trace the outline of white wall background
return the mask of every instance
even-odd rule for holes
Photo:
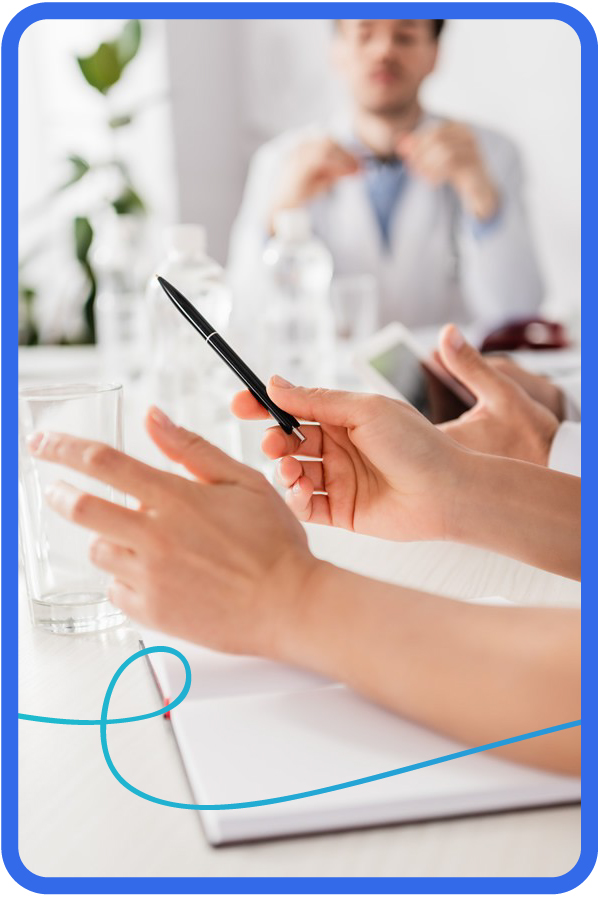
[[[325,117],[343,95],[329,68],[328,53],[331,29],[330,21],[272,21],[225,22],[175,21],[167,23],[167,43],[172,92],[180,213],[185,220],[200,220],[208,226],[213,254],[224,261],[230,225],[237,209],[249,156],[256,146],[285,128]],[[547,313],[577,321],[580,298],[580,50],[578,37],[566,24],[554,21],[450,21],[443,36],[438,68],[424,86],[423,99],[430,109],[466,120],[471,119],[508,133],[522,150],[527,176],[527,196],[533,228],[547,282]]]

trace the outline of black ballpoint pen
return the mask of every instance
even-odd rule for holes
[[[268,396],[265,385],[258,377],[235,352],[193,305],[181,292],[158,274],[157,280],[169,298],[177,309],[204,338],[209,346],[215,351],[246,386],[250,392],[278,423],[287,434],[293,434],[302,442],[306,439],[299,429],[300,424],[294,417],[277,406]]]

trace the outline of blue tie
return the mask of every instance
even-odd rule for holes
[[[367,190],[379,227],[383,244],[386,250],[390,250],[390,229],[393,214],[400,195],[405,177],[405,172],[402,162],[396,157],[382,160],[371,156],[365,163],[365,177]]]

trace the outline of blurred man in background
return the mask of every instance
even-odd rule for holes
[[[447,320],[477,324],[481,332],[535,313],[542,301],[542,284],[523,204],[521,164],[516,149],[508,139],[486,128],[454,122],[423,110],[419,100],[420,85],[435,67],[444,20],[339,20],[334,23],[333,63],[348,87],[352,102],[351,115],[338,118],[326,129],[306,128],[282,135],[260,148],[252,161],[242,204],[232,235],[229,264],[234,283],[243,284],[253,273],[279,211],[300,207],[308,208],[315,233],[323,239],[333,254],[336,275],[375,274],[380,294],[379,325],[396,319],[411,327],[434,325]]]

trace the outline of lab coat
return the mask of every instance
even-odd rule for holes
[[[513,143],[496,132],[471,125],[485,161],[501,195],[501,210],[494,220],[481,228],[466,215],[455,192],[448,186],[433,187],[420,178],[407,173],[391,224],[389,249],[385,248],[362,174],[345,177],[309,205],[314,232],[325,242],[333,256],[336,276],[374,273],[379,287],[379,306],[377,318],[380,326],[396,320],[412,328],[448,322],[476,325],[482,334],[507,321],[536,314],[542,300],[543,286],[523,204],[521,163]],[[296,144],[325,130],[312,127],[282,134],[259,149],[252,160],[241,207],[232,232],[228,266],[238,305],[253,301],[252,292],[267,236],[268,211],[274,187],[286,157]],[[331,124],[325,131],[342,146],[355,147],[351,126],[343,119]],[[439,116],[425,115],[420,127],[443,121]]]

